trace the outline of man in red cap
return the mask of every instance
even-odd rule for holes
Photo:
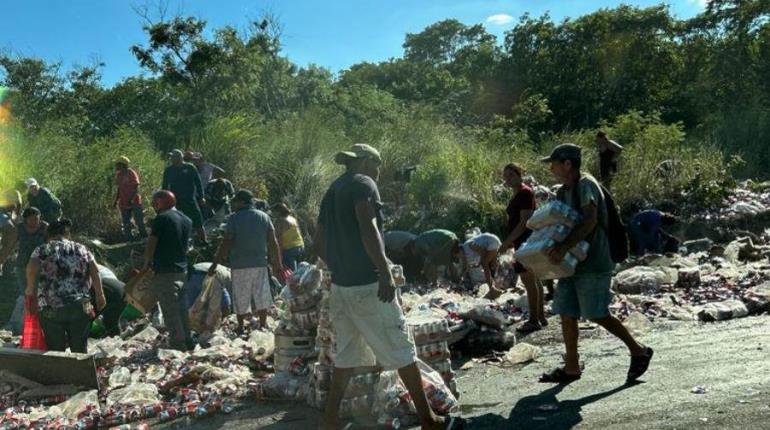
[[[175,208],[176,200],[174,194],[166,190],[160,190],[153,195],[152,204],[157,215],[152,224],[151,234],[148,240],[145,255],[143,272],[153,272],[150,289],[155,295],[161,307],[164,317],[165,324],[169,332],[169,342],[172,349],[184,351],[188,349],[187,341],[189,337],[183,325],[179,296],[177,289],[186,280],[187,264],[187,254],[190,247],[190,236],[193,222],[184,214]]]

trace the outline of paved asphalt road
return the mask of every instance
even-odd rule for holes
[[[656,323],[652,330],[641,336],[641,340],[655,349],[655,358],[643,382],[632,386],[623,385],[629,357],[621,343],[598,328],[582,331],[581,352],[585,367],[583,378],[567,386],[557,386],[536,383],[538,375],[559,364],[562,350],[559,344],[558,319],[554,318],[548,330],[521,340],[542,346],[542,354],[536,362],[513,368],[503,368],[475,361],[469,370],[458,371],[458,387],[461,393],[460,414],[467,419],[467,429],[628,429],[770,429],[770,316],[760,316],[711,324],[685,323]],[[319,413],[307,406],[283,402],[256,403],[230,415],[220,415],[205,420],[176,423],[169,428],[220,429],[238,430],[243,429],[300,430],[317,428]],[[706,386],[706,394],[695,394],[690,391],[697,385]],[[550,412],[539,410],[542,405],[557,405],[558,410]]]

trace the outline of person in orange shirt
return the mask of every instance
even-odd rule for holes
[[[147,234],[144,223],[141,197],[138,191],[140,183],[139,176],[133,169],[129,168],[130,160],[125,156],[120,156],[115,160],[116,172],[115,182],[117,189],[114,204],[120,210],[122,223],[123,233],[127,241],[133,241],[134,237],[132,233],[132,217],[141,238],[146,238]]]

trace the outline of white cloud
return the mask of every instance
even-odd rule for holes
[[[696,5],[702,8],[705,8],[707,5],[709,1],[710,0],[686,0],[689,2],[688,3]]]
[[[504,25],[510,23],[514,21],[514,17],[510,15],[506,14],[497,14],[490,16],[486,19],[486,23],[496,25]]]

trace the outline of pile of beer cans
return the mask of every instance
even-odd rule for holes
[[[448,341],[450,337],[451,333],[448,320],[441,318],[429,319],[407,320],[407,324],[416,346],[417,357],[424,362],[434,370],[440,374],[452,392],[456,393],[456,383],[454,380],[455,375],[452,369],[451,362],[451,355]]]
[[[316,349],[315,344],[319,319],[319,308],[322,296],[321,287],[322,271],[314,266],[303,262],[288,282],[288,287],[284,293],[286,308],[275,332],[275,346],[274,367],[276,372],[288,372],[296,376],[302,376],[307,375],[310,369],[310,363],[314,362]]]

